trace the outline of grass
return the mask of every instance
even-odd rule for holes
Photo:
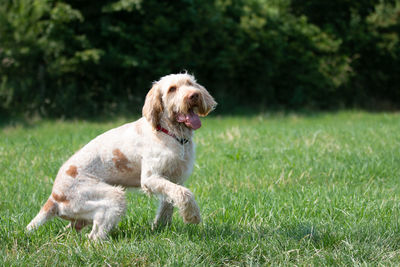
[[[171,226],[153,231],[150,225],[155,213],[157,201],[142,194],[128,192],[128,212],[111,234],[110,240],[100,243],[90,242],[85,235],[89,229],[80,234],[63,229],[67,222],[59,219],[52,220],[32,234],[27,235],[23,229],[35,215],[50,194],[53,180],[60,166],[68,157],[98,134],[125,122],[122,118],[113,122],[61,121],[43,121],[1,127],[0,138],[0,262],[4,265],[52,266],[57,265],[180,265],[184,266],[203,265],[400,265],[400,229],[399,225],[400,191],[400,114],[373,114],[361,112],[326,113],[305,116],[299,115],[272,115],[220,117],[203,119],[203,127],[196,132],[197,158],[194,172],[186,185],[194,192],[202,212],[203,224],[195,226],[184,224],[176,211]]]

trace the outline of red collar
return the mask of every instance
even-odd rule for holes
[[[176,140],[182,145],[183,145],[189,142],[189,140],[184,138],[179,138],[175,135],[174,134],[169,132],[168,130],[164,128],[160,125],[157,125],[156,129],[158,130],[156,131],[161,131],[166,134],[172,137]]]

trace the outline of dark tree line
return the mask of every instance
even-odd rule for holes
[[[186,70],[194,74],[216,97],[222,111],[239,105],[268,109],[322,109],[345,108],[392,109],[400,107],[399,71],[400,65],[400,1],[352,0],[325,1],[275,0],[182,0],[178,1],[128,0],[85,0],[52,1],[48,0],[6,0],[0,7],[0,113],[5,114],[35,112],[45,116],[89,116],[101,113],[139,111],[151,82],[166,74]]]

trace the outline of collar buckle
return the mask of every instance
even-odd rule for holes
[[[176,137],[175,135],[171,133],[166,129],[161,126],[162,125],[157,125],[156,129],[157,131],[161,131],[166,134],[172,137],[178,142],[182,145],[183,145],[189,142],[189,139],[181,138]]]

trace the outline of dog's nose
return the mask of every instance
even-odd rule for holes
[[[199,94],[197,93],[192,93],[189,97],[190,100],[193,101],[197,101],[199,98]]]

